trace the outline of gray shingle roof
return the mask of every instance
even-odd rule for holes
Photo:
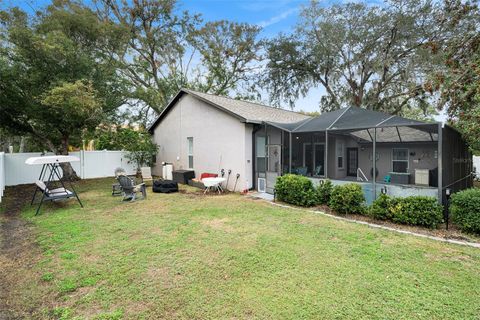
[[[235,117],[245,122],[255,123],[272,122],[281,124],[301,122],[311,118],[309,116],[295,112],[268,106],[252,102],[232,99],[227,97],[208,94],[187,89],[181,89],[173,99],[169,103],[149,128],[148,131],[152,132],[162,119],[183,95],[188,94]]]
[[[281,123],[289,123],[298,122],[310,118],[310,117],[299,113],[278,108],[276,108],[248,101],[232,99],[227,97],[203,93],[190,90],[184,89],[182,90],[202,100],[223,108],[243,118],[248,122],[263,122],[267,121]]]

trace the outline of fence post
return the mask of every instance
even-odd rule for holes
[[[84,166],[84,150],[80,150],[80,177],[81,179],[85,179]]]

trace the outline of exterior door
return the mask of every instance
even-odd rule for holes
[[[274,187],[276,183],[276,180],[281,173],[281,145],[275,145],[267,145],[267,158],[266,183],[266,192],[272,194],[274,193]]]
[[[306,175],[311,176],[312,172],[313,162],[312,144],[309,142],[305,142],[307,143],[303,143],[303,167],[301,172],[302,175]]]
[[[323,143],[315,143],[314,146],[314,161],[313,176],[323,176],[325,175],[324,171],[325,167],[324,165],[325,159],[325,147]]]
[[[347,148],[347,175],[350,176],[357,176],[358,162],[358,148]]]

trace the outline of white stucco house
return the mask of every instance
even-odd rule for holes
[[[453,127],[437,122],[424,122],[376,111],[351,106],[311,117],[298,113],[249,102],[182,89],[172,100],[150,128],[154,141],[160,146],[154,170],[154,174],[161,175],[161,162],[173,163],[175,169],[193,169],[197,178],[202,173],[219,173],[223,170],[232,172],[228,188],[232,191],[235,175],[241,175],[235,191],[253,188],[273,194],[277,177],[289,173],[306,176],[316,184],[327,178],[335,184],[354,182],[362,185],[367,203],[371,203],[381,192],[396,196],[424,195],[438,198],[439,202],[445,203],[446,190],[457,191],[470,187],[472,183],[472,156],[465,141]]]
[[[182,89],[170,102],[149,129],[153,136],[154,141],[160,146],[153,171],[154,175],[162,176],[162,162],[173,163],[174,170],[183,169],[194,169],[197,178],[202,173],[220,173],[223,168],[226,172],[231,171],[228,188],[232,190],[234,186],[235,175],[240,174],[236,189],[238,191],[255,186],[252,182],[254,178],[253,139],[255,130],[259,130],[261,124],[265,122],[292,123],[305,120],[308,116],[298,113],[254,103]]]

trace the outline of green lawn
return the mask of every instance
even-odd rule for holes
[[[18,277],[18,282],[11,289],[37,318],[152,319],[253,319],[480,319],[480,250],[395,233],[337,220],[314,213],[276,207],[259,200],[246,199],[240,195],[204,196],[190,188],[184,193],[166,195],[149,193],[148,200],[122,204],[119,198],[110,197],[110,179],[82,182],[79,187],[85,208],[81,209],[73,201],[61,207],[50,205],[45,207],[40,216],[34,217],[34,209],[29,207],[23,213],[25,219],[33,223],[33,231],[40,247],[38,259],[27,275]]]

